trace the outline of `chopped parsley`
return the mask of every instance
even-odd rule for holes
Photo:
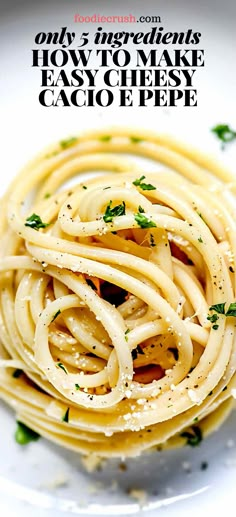
[[[203,241],[201,237],[201,235],[198,239],[199,242],[202,243],[203,243]]]
[[[209,307],[209,311],[215,311],[215,313],[211,315],[208,315],[207,318],[208,320],[215,324],[215,323],[219,318],[217,314],[221,314],[226,316],[227,317],[236,317],[236,302],[232,302],[229,306],[226,312],[225,308],[226,302],[223,303],[217,304],[216,304]],[[213,325],[212,329],[217,330],[219,326],[217,325]]]
[[[156,190],[156,187],[149,183],[148,184],[142,181],[144,178],[145,180],[145,176],[141,176],[140,178],[133,181],[133,185],[140,187],[141,189],[145,191],[146,190]]]
[[[139,213],[145,213],[145,210],[144,209],[140,204],[138,208]]]
[[[52,324],[55,320],[61,313],[60,308],[54,315],[51,321]]]
[[[50,193],[45,193],[44,198],[45,199],[47,199],[52,196],[51,195]]]
[[[152,221],[145,216],[143,214],[144,211],[142,207],[140,205],[138,209],[139,210],[137,214],[135,214],[134,218],[135,220],[141,228],[145,229],[146,228],[156,227],[156,223],[153,221]]]
[[[40,437],[40,435],[36,432],[32,430],[27,426],[21,422],[17,420],[17,427],[15,433],[15,440],[18,444],[22,445],[26,445],[32,441],[37,441]]]
[[[80,388],[79,384],[76,383],[75,386],[76,391],[80,390]]]
[[[132,136],[131,135],[130,140],[132,143],[138,143],[142,142],[142,139],[140,137]]]
[[[189,445],[193,447],[198,446],[201,441],[202,441],[203,437],[201,429],[197,426],[192,426],[189,431],[184,431],[180,436],[184,438],[186,438],[186,444]]]
[[[30,227],[38,231],[41,228],[45,228],[50,225],[47,223],[42,222],[41,217],[38,215],[34,213],[26,219],[25,225],[26,227]]]
[[[58,362],[56,365],[57,367],[62,369],[67,375],[68,373],[64,365],[62,364],[64,363]]]
[[[139,354],[141,355],[145,355],[144,351],[143,350],[139,344],[135,349],[133,349],[131,353],[132,353],[132,356],[133,360],[136,360]]]
[[[128,334],[130,331],[130,329],[127,329],[125,332],[125,340],[128,341]]]
[[[67,408],[66,412],[65,413],[62,418],[62,421],[68,423],[69,421],[69,412],[70,408]]]
[[[112,137],[109,135],[104,135],[100,137],[99,140],[103,142],[107,142],[111,140]]]
[[[226,302],[223,303],[217,304],[216,304],[209,307],[210,312],[211,311],[214,311],[218,313],[219,314],[225,314],[225,308]],[[236,304],[235,305],[236,307]]]
[[[86,187],[88,186],[84,185],[81,187],[85,190],[88,188]]]
[[[61,147],[63,150],[68,148],[72,146],[74,143],[78,141],[78,138],[76,137],[72,137],[66,140],[63,140],[59,142]]]
[[[234,302],[230,304],[228,309],[226,313],[226,316],[232,316],[236,317],[236,302]]]
[[[222,149],[224,149],[225,145],[226,144],[233,141],[236,137],[236,131],[230,128],[230,126],[226,124],[219,124],[214,127],[213,127],[211,131],[215,134],[222,143]]]
[[[207,317],[207,321],[208,319],[211,323],[215,324],[216,322],[219,318],[220,317],[216,314],[212,314],[214,315],[208,315]]]
[[[104,222],[109,223],[107,222],[112,222],[114,217],[125,215],[125,211],[126,205],[125,207],[125,203],[123,200],[122,204],[114,206],[115,207],[111,208],[112,202],[113,201],[110,201],[106,208],[105,213],[103,216],[103,218]]]
[[[12,377],[14,378],[18,378],[22,375],[23,371],[21,369],[17,369],[13,372]]]
[[[215,323],[219,318],[220,317],[216,314],[212,314],[214,315],[209,315],[207,316],[207,320],[211,321],[209,322]]]

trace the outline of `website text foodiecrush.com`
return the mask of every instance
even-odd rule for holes
[[[74,22],[79,23],[140,23],[161,23],[161,17],[157,16],[143,15],[137,18],[137,17],[131,14],[125,16],[119,15],[110,16],[106,16],[94,13],[93,15],[89,16],[84,16],[77,13],[74,16]]]

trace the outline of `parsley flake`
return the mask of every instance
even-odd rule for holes
[[[70,408],[67,408],[66,412],[65,413],[62,418],[62,421],[66,423],[69,423],[69,412]]]
[[[210,311],[214,311],[218,313],[219,314],[225,314],[225,308],[226,302],[222,303],[221,303],[210,306],[209,309]],[[235,307],[236,309],[236,305],[235,303]]]
[[[15,440],[18,444],[22,445],[26,445],[32,441],[37,441],[40,437],[40,435],[21,422],[17,420],[17,427],[15,433]]]
[[[138,143],[142,142],[142,139],[140,137],[132,136],[130,138],[131,143]]]
[[[207,321],[208,319],[211,323],[215,323],[219,318],[220,317],[216,314],[212,314],[214,315],[208,315],[207,317]]]
[[[236,131],[230,128],[230,126],[226,124],[219,124],[214,127],[213,127],[211,131],[215,134],[222,143],[222,149],[224,149],[226,143],[232,142],[236,137]]]
[[[109,135],[104,135],[100,137],[99,140],[103,142],[107,142],[111,140],[112,137]]]
[[[112,222],[114,217],[125,215],[125,211],[126,205],[125,207],[125,203],[123,200],[122,204],[114,206],[115,207],[111,208],[112,202],[113,201],[110,201],[106,208],[103,218],[104,222],[109,223],[107,222]]]
[[[50,225],[47,223],[42,222],[41,217],[38,215],[34,213],[26,219],[25,226],[28,227],[32,228],[38,231],[41,228],[45,228]]]
[[[67,375],[68,373],[64,365],[62,365],[64,364],[60,362],[56,364],[57,367],[62,369]]]
[[[230,304],[228,309],[226,313],[226,316],[232,316],[236,317],[236,302],[234,302]]]
[[[140,187],[141,189],[145,191],[146,190],[156,190],[156,187],[149,183],[148,184],[142,181],[144,178],[145,180],[145,176],[142,176],[134,181],[133,180],[133,185]]]
[[[186,444],[191,446],[194,447],[199,445],[203,438],[202,432],[199,426],[192,426],[189,431],[184,431],[180,436],[187,439]]]
[[[68,148],[72,146],[74,143],[78,141],[79,140],[75,137],[72,137],[66,140],[63,140],[59,142],[61,147],[63,150]]]
[[[79,384],[76,383],[75,386],[76,391],[80,390],[80,388]]]
[[[145,216],[143,214],[144,211],[142,207],[140,205],[138,210],[138,212],[134,217],[135,220],[141,228],[145,229],[146,228],[156,227],[156,223],[153,221],[152,221]]]
[[[127,329],[125,332],[125,340],[128,341],[128,334],[130,331],[130,329]]]
[[[54,315],[51,321],[52,324],[55,320],[61,313],[60,308]]]

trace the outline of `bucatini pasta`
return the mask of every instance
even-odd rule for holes
[[[233,407],[236,363],[235,348],[235,268],[236,224],[233,192],[236,184],[234,175],[214,161],[167,136],[137,130],[111,129],[107,131],[89,132],[57,143],[36,158],[14,179],[1,203],[0,304],[0,397],[13,408],[19,421],[46,438],[84,454],[98,454],[102,457],[134,456],[153,447],[169,447],[187,444],[194,445],[222,423]]]

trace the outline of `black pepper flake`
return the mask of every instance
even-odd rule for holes
[[[67,204],[67,208],[71,210],[72,208],[70,204]]]

